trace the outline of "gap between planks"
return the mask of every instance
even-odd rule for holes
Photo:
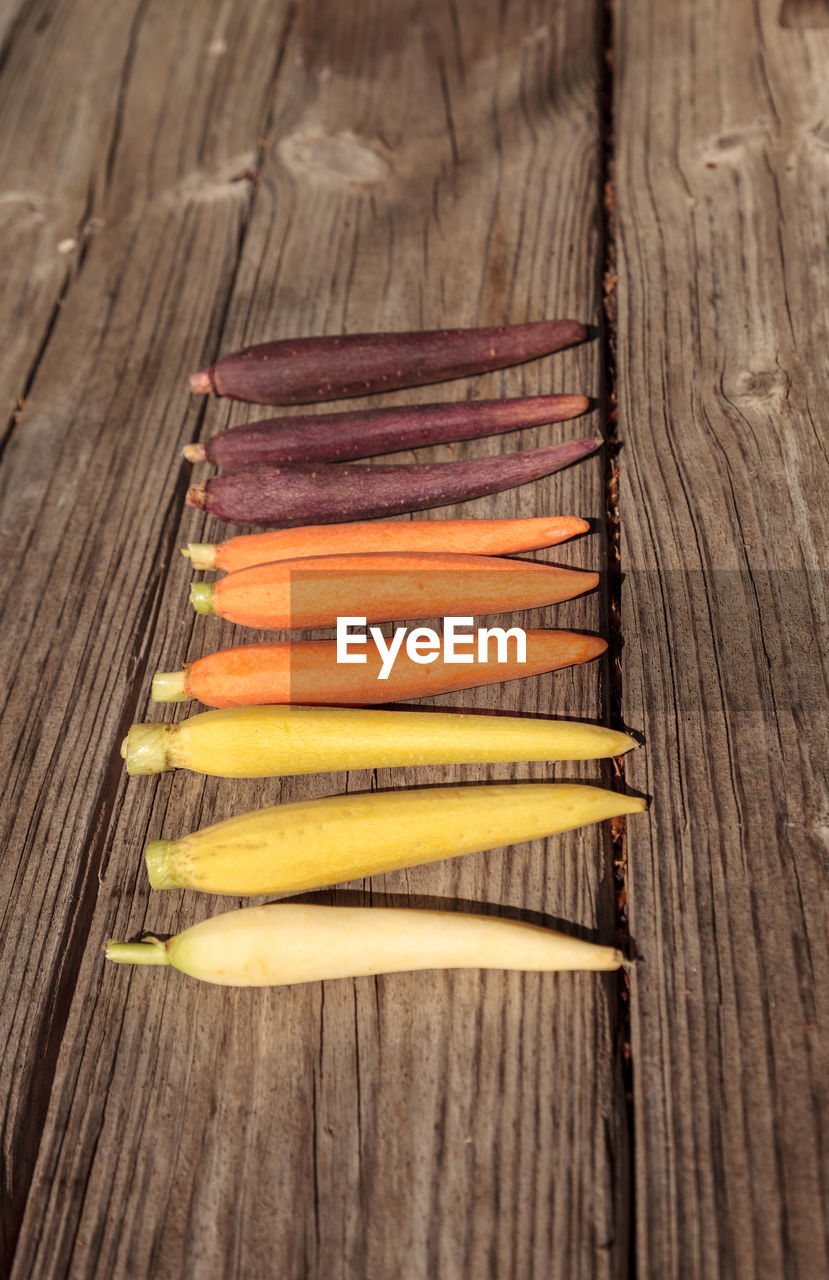
[[[607,612],[607,721],[613,729],[630,732],[623,719],[622,656],[623,639],[621,601],[623,578],[621,554],[619,494],[620,450],[617,398],[616,334],[617,330],[616,295],[617,268],[614,187],[615,122],[614,101],[614,0],[604,0],[597,76],[601,154],[599,163],[600,255],[600,295],[602,303],[600,326],[603,426],[605,442],[605,504],[603,533]],[[630,977],[625,968],[617,986],[618,1052],[622,1082],[627,1142],[625,1167],[616,1174],[626,1182],[629,1274],[635,1274],[636,1234],[634,1089],[630,1005]],[[612,870],[614,875],[615,941],[630,961],[634,961],[628,915],[627,819],[624,815],[610,821]],[[625,789],[625,756],[613,760],[614,781]]]

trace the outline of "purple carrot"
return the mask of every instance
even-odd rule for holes
[[[463,377],[527,361],[585,340],[588,331],[577,321],[566,319],[490,328],[348,335],[290,339],[248,347],[220,358],[212,367],[190,375],[191,389],[197,394],[214,394],[248,402],[266,404],[296,404],[350,397]]]
[[[451,504],[518,486],[566,467],[595,451],[603,442],[598,438],[587,438],[533,451],[465,461],[419,465],[308,464],[281,466],[264,464],[249,470],[225,473],[188,490],[187,505],[204,509],[224,521],[242,524],[287,526],[321,524],[380,517]]]
[[[187,444],[183,453],[192,462],[207,460],[225,469],[237,469],[267,462],[299,462],[334,461],[375,456],[380,454],[490,435],[531,426],[570,419],[586,411],[590,404],[586,397],[575,395],[555,395],[499,400],[421,405],[270,419],[233,428],[214,436],[204,444]]]

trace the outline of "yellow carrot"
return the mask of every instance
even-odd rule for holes
[[[231,911],[192,926],[166,942],[153,938],[134,943],[108,942],[105,956],[116,963],[169,965],[199,980],[230,986],[267,986],[416,970],[470,968],[547,971],[619,969],[624,959],[614,947],[598,945],[529,924],[487,916],[451,912],[402,909],[337,907],[280,903]]]
[[[207,711],[177,723],[133,724],[120,749],[129,774],[151,774],[178,768],[223,777],[265,777],[337,770],[445,763],[596,759],[622,755],[636,744],[630,736],[599,725],[567,721],[460,714],[356,709],[352,708],[266,705]]]
[[[152,888],[190,888],[217,894],[249,895],[296,892],[499,846],[529,840],[645,808],[644,800],[587,785],[533,783],[488,785],[351,794],[275,806],[239,815],[176,840],[153,840],[144,851]]]

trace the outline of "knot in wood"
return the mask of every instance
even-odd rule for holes
[[[738,395],[752,398],[758,400],[783,399],[787,397],[790,385],[790,378],[784,369],[777,367],[769,370],[743,370],[737,376],[735,383],[735,390]]]
[[[360,185],[374,185],[385,180],[390,171],[389,162],[371,145],[349,132],[333,135],[315,131],[304,131],[285,138],[279,148],[281,158],[288,168],[308,174],[322,180]]]

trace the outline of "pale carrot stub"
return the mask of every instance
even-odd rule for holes
[[[422,789],[343,795],[279,805],[239,815],[177,839],[152,841],[146,846],[145,857],[151,886],[156,889],[188,888],[208,893],[238,895],[287,894],[547,836],[579,826],[643,810],[644,800],[584,784],[527,783]]]
[[[455,763],[574,760],[606,758],[626,753],[636,744],[631,736],[599,725],[567,721],[463,714],[268,705],[222,709],[200,713],[179,723],[133,724],[120,749],[130,775],[157,773],[178,768],[221,777],[266,777],[350,769]]]
[[[499,613],[558,603],[594,589],[600,580],[597,573],[566,569],[538,562],[526,562],[496,557],[420,552],[376,552],[320,556],[258,564],[228,574],[216,581],[191,583],[190,600],[197,612],[218,615],[237,624],[258,628],[283,630],[333,626],[339,617],[363,616],[369,624],[386,620]]]
[[[152,684],[152,698],[160,702],[185,701],[194,698],[211,707],[293,703],[309,705],[373,705],[426,697],[538,674],[590,661],[606,651],[607,643],[598,636],[562,630],[526,630],[526,663],[517,662],[514,646],[508,648],[507,661],[500,661],[496,644],[488,645],[485,660],[467,664],[447,664],[441,654],[429,666],[414,662],[402,647],[386,680],[380,680],[381,658],[376,648],[368,645],[365,665],[338,664],[336,640],[266,642],[233,647],[203,656],[179,672],[156,672]]]
[[[491,969],[537,971],[616,971],[624,962],[618,949],[589,942],[529,924],[490,916],[399,908],[369,908],[280,903],[237,909],[196,924],[166,942],[153,938],[134,943],[108,942],[105,957],[117,963],[168,965],[196,979],[226,986],[264,986],[296,984],[321,980],[433,969]]]
[[[589,522],[577,517],[563,516],[488,520],[484,519],[375,521],[311,526],[241,535],[217,544],[190,543],[181,553],[190,559],[194,569],[228,572],[267,562],[330,554],[346,554],[354,552],[425,551],[500,556],[552,546],[589,531]]]

